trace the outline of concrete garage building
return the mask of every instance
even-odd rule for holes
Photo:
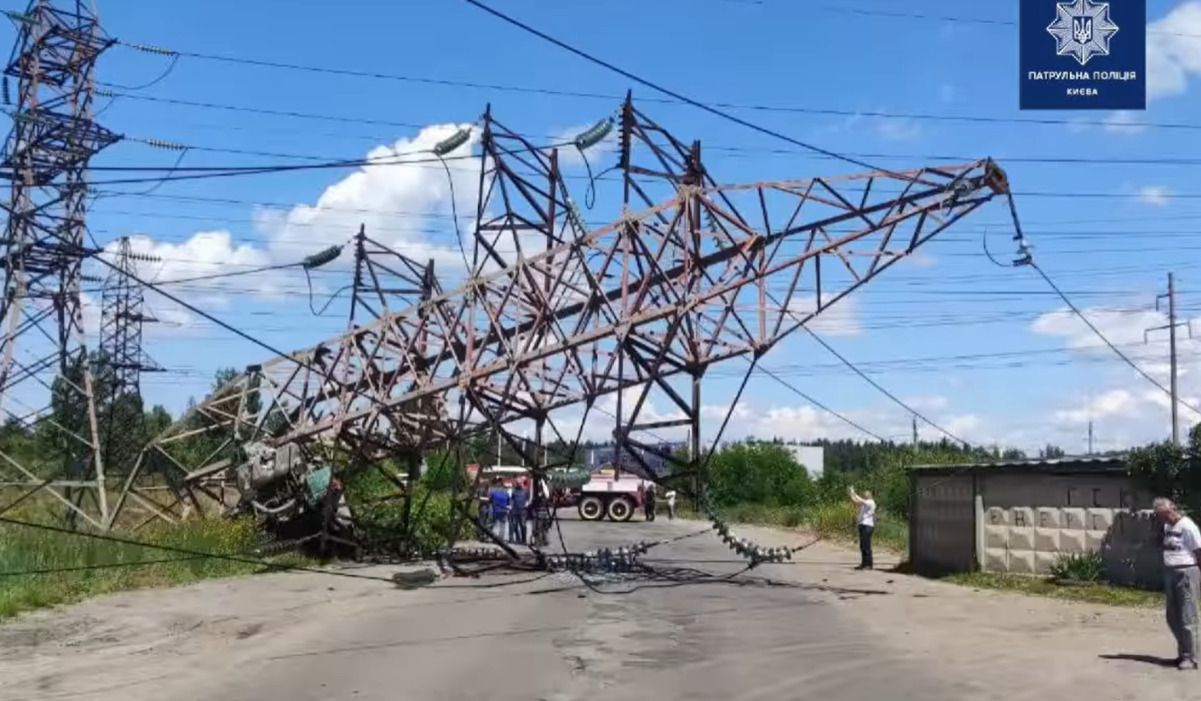
[[[909,551],[913,567],[924,572],[959,572],[976,570],[1024,574],[1046,574],[1061,553],[1101,552],[1111,581],[1155,587],[1161,577],[1157,533],[1148,513],[1151,497],[1127,476],[1124,460],[1110,456],[916,467],[910,472],[911,510]]]

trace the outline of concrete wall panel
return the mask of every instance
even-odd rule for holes
[[[1012,507],[1010,510],[1010,526],[1019,528],[1032,527],[1036,525],[1035,512],[1034,508],[1024,507]]]
[[[1053,552],[1060,550],[1060,537],[1061,529],[1052,527],[1050,528],[1038,528],[1034,529],[1034,551]]]
[[[1003,548],[1007,547],[1009,530],[1006,526],[985,525],[984,530],[986,548]]]
[[[1036,511],[1036,524],[1038,528],[1045,529],[1057,529],[1062,527],[1060,516],[1060,509],[1051,507],[1039,507]]]
[[[990,547],[985,549],[985,556],[984,569],[987,571],[1002,572],[1009,571],[1008,554],[1008,550],[1003,547],[996,548]]]
[[[1010,534],[1007,546],[1011,551],[1022,550],[1031,550],[1035,549],[1034,540],[1035,529],[1031,528],[1013,527],[1010,530]]]
[[[1058,553],[1052,552],[1045,552],[1037,551],[1034,553],[1035,561],[1035,573],[1041,575],[1049,575],[1051,571],[1052,566],[1058,558]]]
[[[1021,551],[1010,550],[1008,558],[1009,572],[1020,574],[1035,574],[1035,562],[1034,551],[1030,550],[1019,550]]]
[[[1088,527],[1085,518],[1085,509],[1081,508],[1068,507],[1061,510],[1061,528],[1076,530],[1083,530]]]
[[[1078,530],[1064,530],[1059,532],[1059,546],[1058,550],[1063,553],[1074,554],[1084,554],[1087,550],[1087,535],[1088,531]]]

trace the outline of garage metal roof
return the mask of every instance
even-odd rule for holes
[[[988,462],[947,465],[919,465],[911,468],[911,472],[919,474],[942,474],[948,472],[970,474],[978,472],[1000,472],[1043,474],[1115,473],[1122,474],[1127,470],[1125,456],[1118,456],[1073,456],[1051,459],[1005,460]]]

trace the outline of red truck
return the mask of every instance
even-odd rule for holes
[[[593,473],[590,481],[572,492],[580,518],[589,521],[601,520],[606,517],[613,521],[628,521],[643,504],[645,491],[648,481],[624,471],[619,476],[612,468],[604,468]]]

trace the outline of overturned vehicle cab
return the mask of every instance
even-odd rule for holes
[[[307,460],[299,446],[287,443],[276,448],[255,441],[244,446],[246,460],[236,468],[236,483],[240,497],[234,512],[251,513],[263,519],[268,530],[280,540],[291,545],[310,543],[322,554],[332,554],[330,550],[348,548],[357,551],[352,515],[341,480],[335,476],[332,467]]]

